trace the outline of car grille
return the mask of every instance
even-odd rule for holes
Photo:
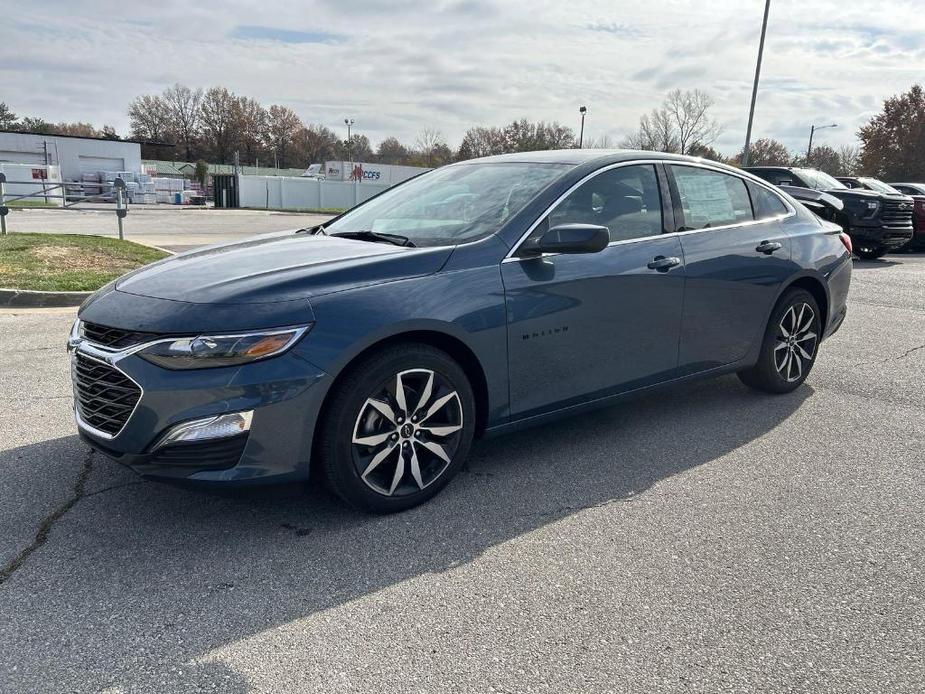
[[[883,207],[880,216],[881,220],[886,226],[895,227],[912,227],[913,203],[888,200],[883,203]]]
[[[88,358],[76,351],[72,359],[72,379],[74,387],[75,406],[82,421],[96,430],[115,437],[123,428],[141,396],[141,388],[121,372],[108,364]]]
[[[156,339],[160,336],[155,333],[124,330],[87,322],[82,322],[81,335],[92,343],[104,347],[115,349],[120,349]]]

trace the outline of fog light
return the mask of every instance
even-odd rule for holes
[[[152,450],[156,450],[168,444],[184,442],[190,442],[231,437],[249,431],[254,411],[224,414],[185,422],[174,426],[156,443]]]

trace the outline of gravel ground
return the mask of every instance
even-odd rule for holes
[[[347,512],[319,492],[287,487],[217,495],[146,482],[85,448],[73,433],[64,342],[72,312],[0,313],[0,581],[0,691],[7,692],[841,692],[922,692],[925,663],[925,256],[889,256],[885,262],[857,263],[847,323],[823,348],[810,380],[793,394],[775,397],[750,392],[733,377],[703,382],[539,429],[478,443],[466,471],[432,503],[401,515],[379,518]]]

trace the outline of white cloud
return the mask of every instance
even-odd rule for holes
[[[78,4],[46,0],[20,12],[5,9],[0,31],[0,95],[18,114],[42,116],[47,120],[83,120],[127,130],[126,105],[137,94],[155,92],[176,81],[195,86],[220,84],[264,102],[290,105],[306,120],[337,128],[348,114],[374,143],[391,133],[410,143],[422,126],[438,127],[455,144],[471,125],[500,124],[521,116],[578,125],[578,105],[589,106],[586,136],[622,136],[673,87],[704,89],[718,101],[714,113],[726,127],[717,148],[730,153],[740,147],[743,139],[763,2],[663,0],[639,3],[574,0],[567,3],[475,0],[433,2],[372,0],[250,3],[239,0],[159,3],[83,2]],[[858,126],[878,110],[884,98],[907,88],[925,73],[925,37],[913,29],[922,23],[919,2],[895,0],[874,5],[815,0],[810,11],[804,1],[774,0],[753,137],[777,136],[794,149],[804,147],[810,123],[839,122],[841,128],[825,131],[822,141],[839,144],[853,141]],[[273,36],[272,29],[284,30],[280,41],[247,36]]]

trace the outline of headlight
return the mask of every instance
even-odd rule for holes
[[[139,356],[153,363],[168,369],[191,369],[220,367],[238,365],[279,355],[288,350],[309,330],[311,326],[231,335],[204,335],[159,341],[138,352]]]

